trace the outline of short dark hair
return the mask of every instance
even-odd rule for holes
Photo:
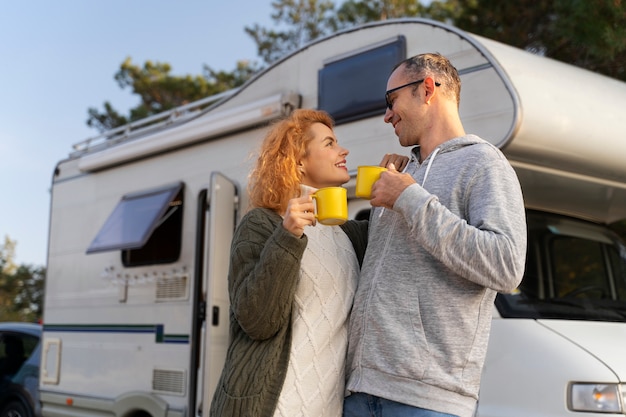
[[[447,96],[456,100],[458,106],[460,102],[461,81],[457,70],[446,57],[438,53],[423,53],[406,59],[395,65],[392,72],[401,67],[406,75],[417,80],[431,75],[437,82],[441,83],[441,87],[443,91]]]

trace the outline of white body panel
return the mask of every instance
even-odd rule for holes
[[[494,318],[487,362],[485,366],[477,417],[546,417],[569,416],[572,412],[567,410],[567,387],[570,382],[587,381],[591,382],[618,383],[622,381],[604,361],[608,357],[599,355],[597,351],[587,350],[554,329],[550,323],[543,323],[533,320],[523,320]],[[620,333],[624,332],[624,324],[612,324],[613,329],[608,329],[598,322],[584,323],[578,321],[570,323],[582,333],[590,329],[601,329],[601,333],[605,334],[618,328]],[[611,338],[611,343],[622,345],[626,339],[622,333]],[[576,413],[575,416],[588,417],[600,415],[595,413]]]

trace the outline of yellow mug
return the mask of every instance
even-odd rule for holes
[[[371,199],[371,192],[373,184],[379,179],[382,172],[387,171],[387,168],[379,166],[358,166],[357,174],[356,183],[355,195],[360,198]]]
[[[347,221],[348,217],[347,198],[347,190],[342,187],[328,187],[319,189],[311,195],[315,204],[315,216],[318,222],[325,225],[340,225]]]

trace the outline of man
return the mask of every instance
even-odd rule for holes
[[[344,417],[422,417],[447,416],[470,417],[474,414],[491,323],[491,316],[496,292],[510,292],[516,288],[523,275],[526,247],[526,226],[522,194],[518,180],[510,164],[496,147],[476,136],[465,133],[459,114],[460,80],[457,71],[446,58],[438,54],[422,54],[398,63],[388,80],[386,96],[387,108],[384,121],[392,125],[401,145],[412,148],[410,163],[402,174],[391,164],[374,185],[372,191],[369,241],[351,316],[347,370],[349,395],[344,402]]]

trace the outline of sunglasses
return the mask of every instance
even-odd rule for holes
[[[390,100],[389,97],[391,94],[397,91],[406,87],[414,85],[418,85],[423,82],[424,82],[425,78],[420,80],[408,83],[392,89],[386,91],[385,93],[385,97],[386,105],[389,110],[392,110],[393,104]],[[437,82],[435,82],[435,86],[439,87],[442,83]]]

